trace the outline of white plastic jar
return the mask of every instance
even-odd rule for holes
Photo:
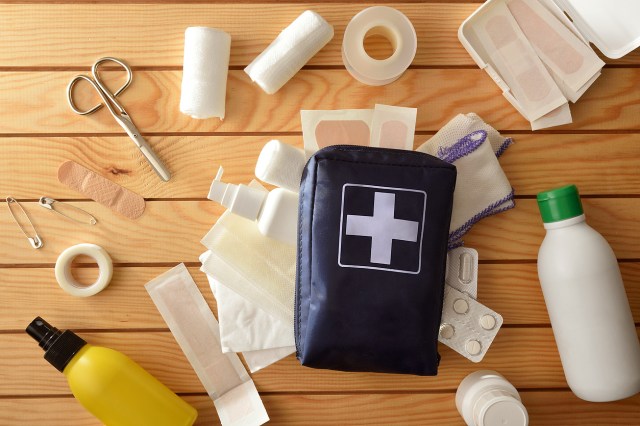
[[[486,370],[479,370],[467,376],[460,384],[456,393],[456,407],[468,426],[528,426],[528,413],[521,400],[516,388],[500,374],[494,371]]]

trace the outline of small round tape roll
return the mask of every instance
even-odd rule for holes
[[[56,279],[61,288],[66,292],[74,296],[81,297],[86,297],[94,295],[103,290],[110,283],[113,273],[113,268],[112,261],[108,253],[101,247],[95,244],[83,243],[68,248],[61,253],[56,261],[55,270]],[[82,285],[75,280],[71,272],[71,263],[78,255],[85,255],[91,257],[97,262],[99,269],[99,276],[96,282],[90,285]]]
[[[414,59],[417,48],[417,38],[415,30],[409,19],[398,10],[384,6],[375,6],[363,10],[354,16],[347,26],[344,36],[342,48],[342,57],[346,68],[353,77],[365,84],[375,86],[388,84],[399,78],[406,70]],[[367,54],[364,48],[364,40],[366,35],[381,35],[389,39],[394,49],[394,53],[389,58],[382,60],[374,59]]]

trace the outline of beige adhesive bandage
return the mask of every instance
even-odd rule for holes
[[[269,419],[263,404],[251,378],[235,353],[223,354],[220,344],[219,325],[210,309],[184,264],[180,264],[147,283],[145,287],[159,311],[210,397],[213,401],[223,426],[239,425],[246,426],[256,426],[266,423]]]
[[[301,110],[301,119],[305,154],[307,158],[318,150],[327,146],[341,144],[368,146],[370,142],[371,126],[374,111],[370,109],[347,109],[345,110]]]
[[[103,205],[130,219],[135,219],[141,216],[145,208],[145,202],[143,197],[107,179],[84,167],[72,161],[67,161],[61,165],[58,171],[58,179],[62,183]]]
[[[578,92],[594,75],[598,74],[605,63],[597,55],[565,26],[550,12],[542,5],[536,1],[526,0],[511,0],[506,4],[523,32],[544,64],[573,92]]]
[[[413,147],[417,109],[404,107],[392,106],[376,104],[374,109],[371,127],[371,131],[370,146],[409,150],[413,150]]]

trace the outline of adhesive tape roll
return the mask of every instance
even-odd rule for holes
[[[342,55],[345,66],[352,76],[364,84],[375,86],[388,84],[399,78],[409,66],[415,57],[417,46],[417,39],[415,30],[409,19],[398,10],[384,6],[375,6],[363,10],[354,16],[347,26],[344,36],[342,48]],[[364,38],[369,35],[382,35],[390,41],[394,50],[393,54],[388,58],[383,60],[374,59],[367,54],[364,48]]]
[[[105,289],[111,280],[113,272],[113,268],[112,261],[108,253],[100,246],[93,244],[84,243],[69,247],[60,254],[56,262],[55,269],[55,274],[57,282],[64,291],[74,296],[81,297],[86,297],[94,295]],[[96,282],[88,286],[80,284],[74,278],[71,272],[71,264],[74,258],[80,255],[85,255],[91,257],[97,262],[99,269],[99,276]]]

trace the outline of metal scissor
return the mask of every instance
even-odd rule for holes
[[[67,92],[68,102],[72,110],[79,115],[88,115],[93,113],[105,105],[111,113],[116,121],[126,132],[140,150],[153,169],[163,181],[168,181],[171,176],[167,168],[157,156],[135,126],[130,117],[122,106],[115,98],[126,89],[130,84],[132,80],[132,70],[127,64],[117,58],[109,57],[105,57],[96,61],[93,65],[91,71],[92,77],[85,75],[77,75],[70,82],[67,88]],[[84,80],[93,86],[103,100],[103,102],[85,111],[79,110],[73,100],[73,90],[75,86],[80,80]],[[111,93],[100,78],[98,70],[100,65],[106,62],[113,62],[121,66],[127,73],[127,80],[116,92]]]

